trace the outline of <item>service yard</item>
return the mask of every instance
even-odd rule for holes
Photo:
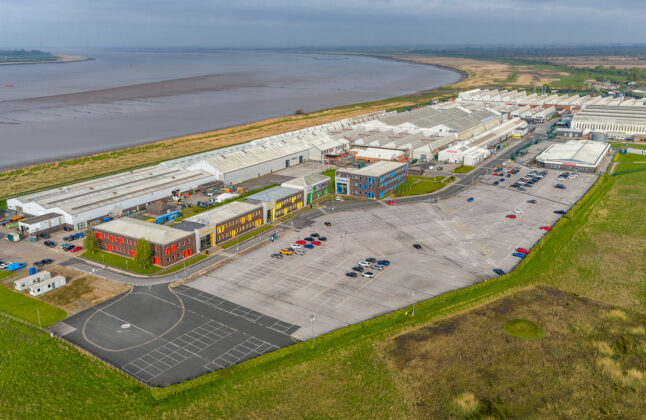
[[[568,187],[565,191],[554,188],[559,171],[550,171],[546,177],[524,193],[509,187],[515,180],[530,171],[523,167],[521,172],[498,186],[491,185],[491,180],[484,181],[449,199],[431,203],[425,202],[332,213],[315,220],[313,225],[304,230],[287,232],[274,244],[259,247],[189,283],[190,286],[301,327],[293,336],[302,340],[403,307],[439,294],[493,277],[493,268],[510,271],[521,260],[511,254],[519,247],[531,249],[545,233],[539,226],[552,226],[561,216],[555,210],[568,210],[596,180],[597,175],[581,174],[579,178],[563,181]],[[327,237],[327,241],[301,255],[292,255],[277,259],[269,256],[314,232]],[[391,264],[382,271],[368,269],[376,275],[372,278],[345,276],[358,262],[370,257],[389,260]],[[513,220],[504,216],[512,214],[517,215]],[[413,248],[413,244],[423,245],[419,250]],[[537,200],[534,205],[527,200]],[[328,220],[332,226],[323,225]]]

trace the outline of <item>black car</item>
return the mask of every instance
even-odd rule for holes
[[[48,258],[44,259],[42,259],[41,261],[42,265],[43,263],[44,265],[53,263],[53,260]]]
[[[318,238],[320,235],[317,233],[311,233],[310,236],[316,238]]]
[[[376,258],[370,257],[371,258],[367,258],[364,260],[371,263],[375,263],[377,262]]]
[[[387,260],[381,260],[377,262],[377,264],[385,266],[389,266],[390,264],[391,263]]]
[[[56,243],[54,241],[48,240],[46,241],[44,241],[44,245],[51,248],[56,246]]]
[[[536,204],[537,202],[537,200],[533,199],[526,201],[529,203]]]
[[[352,270],[357,272],[361,272],[360,273],[364,271],[363,267],[359,266],[354,266],[356,267],[352,267]]]
[[[37,261],[32,264],[33,265],[37,267],[41,267],[45,265],[42,261]]]
[[[558,189],[566,189],[567,187],[565,185],[561,184],[556,184],[554,187]]]
[[[499,181],[496,181],[492,184],[495,186],[499,185]]]
[[[414,248],[419,250],[420,249],[422,248],[421,244],[413,244],[413,246]]]
[[[47,233],[42,233],[41,232],[40,237],[44,239],[49,239],[50,237],[51,236]]]
[[[355,278],[356,276],[357,278],[357,273],[355,272],[346,272],[346,276]]]
[[[506,177],[509,178],[511,177],[511,174],[507,174]]]
[[[327,227],[331,226],[331,223],[329,221],[325,221],[327,222],[324,222],[325,226],[329,226]]]
[[[325,241],[328,239],[324,236],[321,236],[317,239],[320,241]]]
[[[314,238],[312,237],[305,237],[304,240],[310,242],[314,241]]]
[[[552,213],[563,215],[567,214],[566,213],[566,212],[562,210],[557,210]]]
[[[494,268],[493,271],[500,276],[507,274],[503,271],[504,270],[498,268]]]
[[[278,253],[271,254],[271,258],[282,259],[283,257],[282,255]]]

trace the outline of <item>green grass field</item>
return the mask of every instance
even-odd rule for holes
[[[160,271],[162,268],[157,266],[151,265],[145,268],[140,267],[131,259],[115,254],[102,251],[96,251],[94,254],[86,250],[81,256],[81,257],[95,261],[103,264],[103,263],[117,268],[141,274],[154,274]]]
[[[457,167],[451,172],[461,174],[472,172],[471,171],[476,168],[475,167],[467,165],[461,165]]]
[[[559,220],[545,237],[544,247],[531,252],[511,274],[435,297],[416,305],[415,318],[405,314],[407,308],[326,334],[312,342],[300,343],[178,385],[148,391],[102,363],[54,341],[39,332],[7,320],[1,320],[0,360],[5,361],[0,381],[4,393],[0,417],[65,418],[111,417],[122,418],[408,418],[433,417],[430,413],[452,407],[449,416],[495,417],[498,412],[524,417],[523,407],[536,407],[534,418],[556,417],[587,418],[590,413],[628,418],[643,407],[644,344],[635,337],[646,331],[635,314],[646,312],[646,224],[638,223],[646,211],[646,164],[619,163],[613,176],[604,175],[570,214]],[[388,351],[394,338],[414,332],[435,331],[453,340],[452,333],[441,328],[443,323],[455,323],[457,313],[479,315],[491,301],[505,309],[505,298],[530,285],[546,285],[601,302],[598,306],[620,306],[630,313],[606,311],[611,318],[599,320],[574,306],[567,313],[567,302],[559,306],[565,315],[555,318],[553,305],[534,305],[534,312],[510,312],[511,319],[528,319],[546,328],[545,338],[535,341],[513,339],[516,347],[504,347],[505,334],[493,347],[478,346],[479,329],[456,329],[470,345],[438,347],[449,355],[443,360],[438,352],[423,362],[447,361],[441,377],[426,371],[421,363],[410,369]],[[614,358],[592,353],[591,344],[607,352],[606,344],[616,351],[629,348]],[[554,342],[555,327],[562,336],[570,329],[577,335]],[[497,327],[500,335],[505,322],[499,322]],[[419,388],[429,381],[434,388]]]
[[[17,291],[9,290],[4,287],[0,287],[0,311],[24,320],[38,326],[38,315],[40,315],[40,322],[43,327],[51,325],[60,321],[66,317],[65,311],[37,300]]]
[[[404,184],[398,187],[393,196],[401,197],[418,195],[431,193],[441,189],[447,185],[447,183],[436,181],[436,179],[444,179],[443,176],[433,178],[429,178],[418,176],[409,176]]]

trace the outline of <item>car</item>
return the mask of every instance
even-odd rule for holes
[[[341,197],[340,196],[336,196],[335,199],[336,201],[340,201],[341,199]]]
[[[385,267],[382,265],[376,264],[374,264],[369,267],[375,270],[382,271]]]
[[[519,187],[518,190],[523,192],[526,191],[526,188],[522,187]]]
[[[563,215],[567,214],[566,213],[566,211],[562,210],[556,210],[552,213]]]
[[[47,233],[41,233],[39,236],[44,239],[49,239],[50,237],[51,236]]]
[[[508,173],[506,176],[506,178],[511,178],[511,174]]]
[[[286,249],[282,249],[278,252],[283,255],[291,255],[295,252],[294,251],[288,248],[284,248]]]
[[[526,254],[517,252],[513,252],[515,253],[512,253],[512,257],[513,256],[523,259],[526,257]]]
[[[500,178],[499,182],[504,182],[505,180],[505,178]]]
[[[82,246],[76,246],[72,248],[71,247],[70,252],[71,252],[75,253],[80,251],[82,250]]]
[[[65,226],[63,229],[63,230],[68,232],[73,231],[73,228],[68,226]]]
[[[6,263],[0,263],[0,269],[6,270],[8,268],[8,264]]]
[[[491,175],[495,176],[498,176],[498,173],[496,172]]]
[[[556,180],[559,181],[563,181],[567,178],[563,177],[557,177]]]
[[[319,241],[314,241],[310,243],[315,246],[320,246],[322,243]]]
[[[516,252],[525,253],[523,254],[528,254],[529,252],[530,251],[524,248],[521,247],[516,249]]]
[[[388,200],[386,203],[386,204],[391,205],[393,205],[395,203],[394,200]]]
[[[547,226],[542,226],[538,228],[545,231],[550,231],[551,229],[551,227]]]
[[[494,182],[493,183],[494,187],[495,186],[499,185],[499,183],[500,182],[496,181]]]
[[[370,272],[366,272],[362,273],[362,276],[368,278],[372,278],[374,277],[374,273]]]
[[[69,241],[73,240],[72,236],[67,236],[63,237],[63,240],[67,242],[68,241]]]
[[[558,184],[554,185],[555,188],[560,189],[567,189],[567,187],[565,185],[561,184]]]
[[[363,260],[359,262],[358,265],[362,267],[369,267],[370,265],[371,264],[367,261]]]
[[[377,262],[376,258],[372,257],[368,257],[370,258],[366,258],[365,261],[372,263],[376,263]]]
[[[294,253],[296,254],[294,255],[305,255],[305,251],[301,249],[297,249]]]
[[[281,259],[283,258],[282,254],[278,253],[273,253],[272,255],[271,253],[271,258]]]
[[[321,242],[322,242],[327,240],[328,239],[324,236],[322,236],[317,239]]]
[[[526,184],[528,181],[528,180],[524,178],[520,178],[518,182],[522,184]]]
[[[474,197],[469,197],[467,200],[467,202],[473,202],[474,201]]]
[[[305,238],[304,239],[304,240],[310,242],[314,240],[315,239],[311,237],[307,237]]]
[[[312,233],[311,232],[310,237],[317,238],[320,236],[318,233]]]
[[[357,273],[355,272],[346,272],[345,274],[346,276],[355,278],[357,277]]]
[[[493,271],[500,276],[504,275],[506,274],[502,269],[498,268],[494,268]]]
[[[414,248],[419,250],[420,248],[421,250],[422,246],[421,244],[416,244],[418,243],[414,244],[413,245]]]
[[[515,209],[514,212],[518,214],[524,214],[524,211],[521,209]]]
[[[575,173],[571,174],[567,177],[570,179],[575,179],[579,177],[579,175]]]
[[[509,187],[516,188],[520,187],[521,184],[517,182],[514,183]]]
[[[533,199],[531,199],[526,202],[530,203],[535,204],[537,203],[537,200]]]
[[[48,240],[44,242],[44,245],[51,248],[56,246],[56,243],[54,241]]]
[[[504,217],[511,219],[515,219],[518,217],[514,214],[509,214]]]
[[[293,249],[299,249],[303,246],[302,245],[295,243],[289,246]]]
[[[352,267],[352,270],[358,272],[363,272],[364,270],[364,268],[360,266],[356,266]]]
[[[327,222],[324,222],[324,225],[329,227],[330,225],[331,227],[331,223],[329,221],[325,221]]]
[[[53,263],[53,260],[48,258],[44,259],[41,260],[41,261],[44,265]]]
[[[307,242],[303,240],[298,240],[294,242],[297,244],[300,245],[306,245]]]
[[[307,244],[303,246],[304,248],[309,249],[313,249],[314,247],[315,246],[311,244]]]
[[[387,260],[379,260],[377,263],[377,264],[385,266],[389,266],[390,264],[391,263]]]
[[[40,268],[41,267],[45,265],[41,262],[43,261],[37,261],[32,264],[33,265]]]

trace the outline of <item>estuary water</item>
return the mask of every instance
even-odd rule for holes
[[[282,52],[218,50],[212,51],[178,50],[151,51],[137,50],[72,50],[65,53],[89,57],[93,60],[79,62],[0,66],[0,145],[4,151],[0,155],[0,169],[15,168],[38,162],[49,161],[114,149],[291,114],[299,108],[309,112],[335,106],[380,99],[437,87],[455,82],[461,77],[457,72],[436,67],[361,56]]]

